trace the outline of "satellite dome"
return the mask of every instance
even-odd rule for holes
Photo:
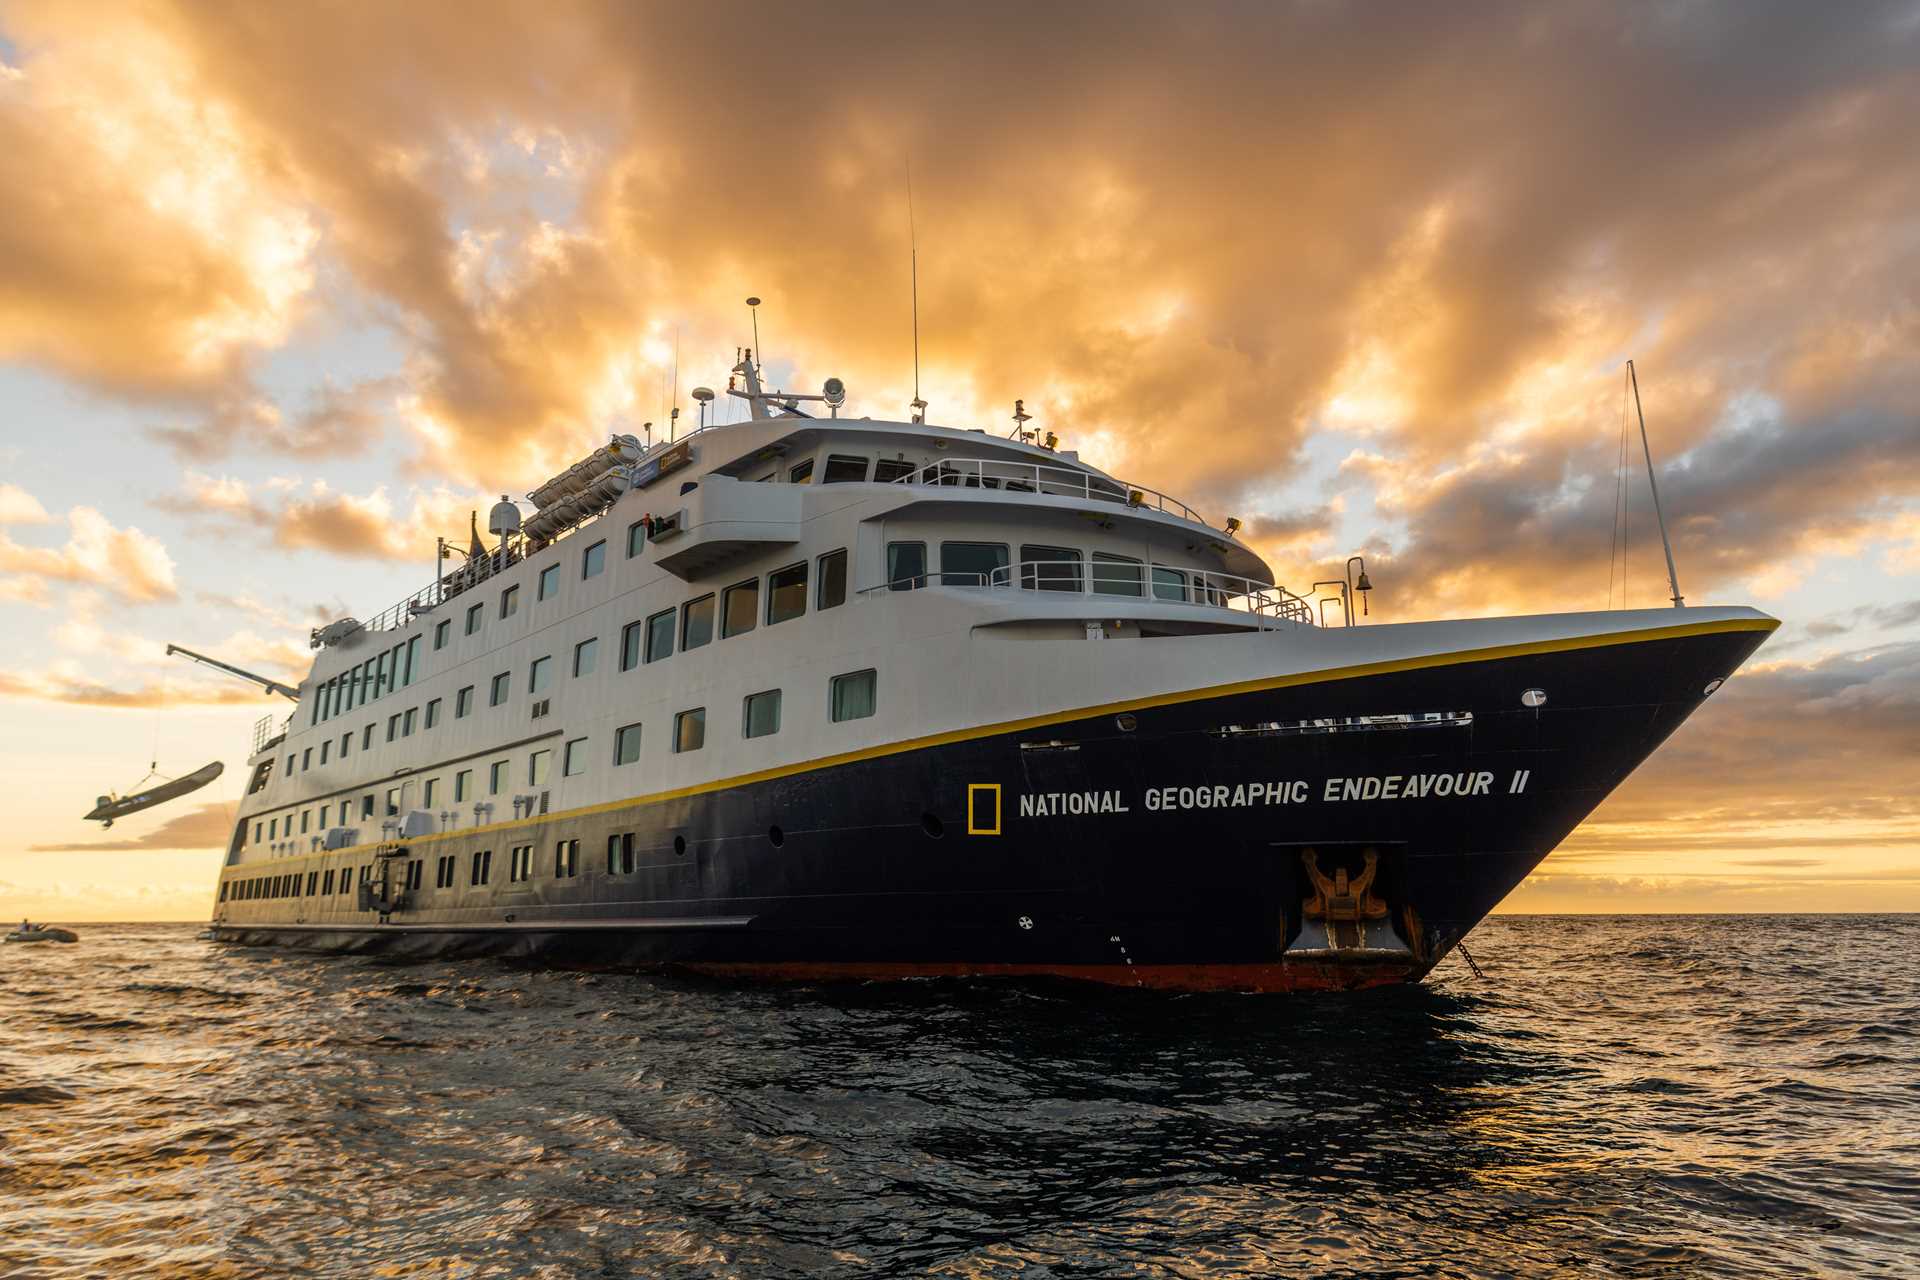
[[[521,529],[521,517],[518,506],[503,494],[501,500],[491,509],[489,519],[489,531],[496,535],[505,535],[517,532]]]

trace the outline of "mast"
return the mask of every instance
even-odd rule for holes
[[[1637,381],[1637,374],[1633,360],[1629,358],[1627,365],[1640,427],[1653,504],[1665,554],[1671,591],[1672,604],[1677,608],[1683,607],[1684,601],[1678,586],[1674,559],[1659,496]]]

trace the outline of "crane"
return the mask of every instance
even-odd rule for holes
[[[300,699],[297,689],[177,645],[169,644],[166,650],[167,657],[178,654],[207,666],[261,686],[269,694],[277,693],[297,703]]]

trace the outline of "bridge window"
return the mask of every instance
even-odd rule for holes
[[[867,476],[868,459],[863,456],[839,455],[828,455],[823,475],[822,484],[829,484],[855,482],[864,482]]]
[[[620,727],[616,732],[614,759],[613,763],[617,766],[635,763],[640,759],[641,733],[642,726],[638,723]]]
[[[781,691],[776,689],[746,696],[744,700],[742,737],[749,739],[776,734],[780,729]]]
[[[1022,545],[1021,550],[1021,586],[1027,589],[1078,593],[1082,591],[1081,553],[1077,549],[1040,545]]]
[[[847,551],[842,548],[821,555],[818,559],[818,585],[816,591],[816,610],[824,610],[834,608],[844,603],[846,598],[847,568]]]
[[[830,688],[831,720],[838,722],[870,717],[875,713],[877,674],[874,669],[833,677]]]
[[[814,460],[809,457],[789,469],[789,482],[795,484],[806,484],[811,482],[814,465]]]
[[[1151,570],[1153,598],[1158,599],[1185,602],[1187,598],[1187,575],[1183,571],[1155,564]]]
[[[791,564],[783,569],[776,569],[767,576],[767,626],[797,618],[807,611],[807,562],[803,560],[798,564]]]
[[[890,590],[899,591],[920,588],[926,586],[926,544],[922,542],[903,542],[888,543],[887,554],[887,584]]]
[[[996,582],[1006,582],[1004,572],[995,578],[995,571],[1006,569],[1010,561],[1007,544],[956,541],[941,543],[941,581],[943,585],[984,586]]]
[[[755,579],[726,588],[723,600],[722,637],[727,638],[751,631],[757,623],[759,580]]]
[[[918,468],[914,462],[902,459],[891,460],[881,458],[875,462],[873,477],[874,481],[883,483],[896,481],[914,473]]]
[[[597,667],[597,638],[590,638],[575,645],[573,660],[573,676],[577,678],[592,674]]]
[[[690,752],[701,749],[704,743],[705,708],[696,708],[678,713],[675,718],[674,753]]]
[[[645,646],[645,661],[649,663],[661,660],[673,654],[675,610],[669,609],[655,614],[648,619]]]
[[[681,634],[681,650],[686,651],[703,646],[713,639],[715,607],[715,597],[710,594],[687,603],[684,607]]]
[[[1092,556],[1091,574],[1094,593],[1141,597],[1144,589],[1144,569],[1140,560],[1095,551]]]
[[[586,548],[582,556],[582,580],[589,579],[598,575],[604,570],[606,545],[605,540],[600,540]]]

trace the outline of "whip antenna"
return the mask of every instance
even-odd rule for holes
[[[1652,498],[1667,563],[1673,605],[1677,608],[1683,607],[1684,601],[1679,589],[1673,555],[1661,506],[1637,382],[1637,372],[1633,361],[1629,359],[1627,367],[1640,427]]]
[[[914,215],[911,184],[911,168],[909,159],[906,168],[906,189],[909,218],[910,242],[910,283],[912,306],[913,365],[914,369],[914,396],[910,406],[913,411],[911,421],[917,424],[924,422],[926,405],[920,390],[920,361],[917,307],[917,231]]]

